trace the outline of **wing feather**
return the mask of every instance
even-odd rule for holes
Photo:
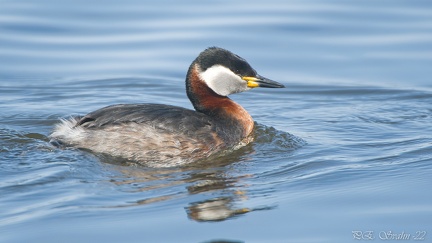
[[[206,133],[214,129],[214,123],[210,117],[204,114],[191,110],[180,107],[160,104],[121,104],[119,105],[114,105],[99,109],[86,115],[80,119],[76,125],[86,128],[99,128],[127,123],[135,123],[153,127],[171,132],[184,133],[197,132],[204,129]]]

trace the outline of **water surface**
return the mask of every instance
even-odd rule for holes
[[[0,204],[0,242],[126,242],[209,242],[221,239],[234,242],[349,242],[370,231],[376,241],[390,240],[384,236],[403,232],[426,242],[431,240],[432,196],[428,193],[432,180],[432,83],[430,79],[432,62],[432,7],[429,1],[219,1],[205,3],[191,0],[179,2],[163,1],[59,1],[44,0],[36,2],[23,0],[0,2]],[[59,150],[50,145],[48,135],[59,119],[74,115],[82,115],[99,108],[116,103],[163,103],[192,108],[184,92],[184,78],[188,67],[197,54],[208,46],[224,47],[245,58],[260,74],[286,84],[286,89],[259,89],[231,96],[249,111],[257,123],[255,142],[227,156],[209,163],[180,168],[157,169],[122,163],[74,149]]]

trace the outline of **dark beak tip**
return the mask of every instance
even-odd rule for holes
[[[285,88],[285,85],[282,84],[278,82],[272,81],[266,85],[263,85],[263,87],[274,88]]]
[[[285,88],[285,85],[284,85],[280,83],[264,77],[259,75],[257,75],[258,80],[259,78],[258,84],[259,82],[259,87],[270,88]]]

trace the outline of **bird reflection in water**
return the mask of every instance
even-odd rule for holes
[[[211,199],[205,201],[193,203],[187,208],[189,218],[198,221],[221,221],[232,217],[238,215],[247,213],[252,210],[248,208],[235,209],[232,204],[233,199],[228,197],[221,198],[217,198]]]
[[[242,208],[237,206],[248,199],[245,183],[241,181],[251,176],[239,173],[238,168],[235,173],[231,171],[233,168],[234,162],[247,163],[248,157],[253,152],[253,147],[248,145],[230,154],[214,160],[210,163],[204,161],[193,166],[173,168],[147,168],[135,165],[131,162],[114,160],[113,158],[105,157],[102,160],[111,164],[115,164],[114,168],[122,173],[121,177],[114,178],[110,181],[119,186],[126,186],[128,192],[134,197],[144,192],[151,192],[148,198],[137,200],[133,199],[134,203],[129,203],[125,205],[118,205],[115,207],[124,207],[148,204],[185,197],[194,198],[194,195],[208,195],[205,200],[191,202],[184,206],[189,218],[198,222],[211,221],[220,221],[224,220],[258,210],[271,209],[271,207],[252,208]]]

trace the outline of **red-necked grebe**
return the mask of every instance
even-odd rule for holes
[[[90,150],[94,152],[116,156],[154,167],[164,167],[182,165],[207,157],[218,152],[232,149],[250,141],[254,125],[253,119],[244,108],[226,96],[245,91],[255,87],[282,88],[281,84],[258,75],[256,71],[242,58],[224,49],[216,47],[211,47],[200,53],[190,66],[186,78],[186,93],[196,111],[175,106],[159,104],[122,104],[109,106],[90,113],[82,117],[77,117],[65,120],[56,126],[50,137],[54,144],[58,144]]]

